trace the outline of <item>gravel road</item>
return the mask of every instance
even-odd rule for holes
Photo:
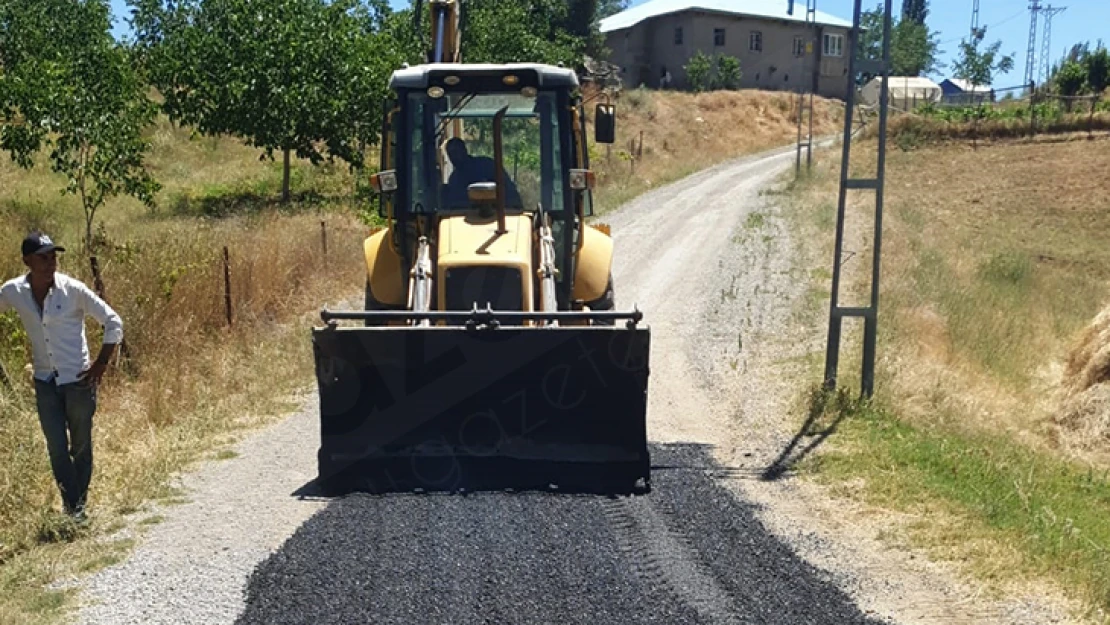
[[[805,336],[790,315],[805,286],[793,278],[794,241],[775,207],[759,192],[792,162],[793,152],[784,150],[727,163],[648,194],[606,217],[616,239],[615,279],[618,309],[639,305],[653,331],[648,433],[652,442],[654,490],[648,495],[616,498],[527,493],[513,494],[354,496],[326,503],[293,494],[314,476],[317,433],[313,397],[303,411],[240,444],[239,456],[182,477],[192,502],[162,511],[168,520],[147,530],[132,558],[92,576],[85,585],[82,623],[476,623],[719,623],[1052,622],[1033,607],[959,603],[972,592],[904,553],[886,550],[860,528],[844,528],[818,491],[784,480],[758,479],[789,444],[794,423],[785,410],[797,387],[783,362],[807,350],[818,337]]]

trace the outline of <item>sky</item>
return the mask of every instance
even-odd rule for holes
[[[1001,40],[1003,54],[1014,54],[1014,70],[995,79],[995,87],[1017,86],[1024,80],[1028,43],[1030,17],[1028,0],[980,0],[980,25],[987,28],[986,43]],[[1066,7],[1065,11],[1054,16],[1052,22],[1052,59],[1057,61],[1073,43],[1085,42],[1096,43],[1100,38],[1110,46],[1110,0],[1055,0],[1053,6]],[[930,0],[927,24],[932,30],[939,31],[941,62],[946,66],[932,77],[939,79],[948,77],[961,37],[966,37],[970,29],[972,0]],[[817,10],[851,21],[854,0],[817,0]],[[114,33],[117,37],[126,37],[129,31],[125,20],[130,15],[125,0],[111,0],[116,22]],[[1043,31],[1039,28],[1036,54],[1038,71]],[[409,0],[389,0],[396,9],[409,5]],[[863,9],[875,7],[879,0],[864,0]],[[901,0],[893,0],[895,15],[900,11]],[[797,0],[796,7],[800,6],[804,15],[805,0]],[[632,7],[641,4],[650,0],[633,0]],[[781,2],[785,6],[788,0],[763,0],[769,3]],[[1042,0],[1046,6],[1050,0]]]

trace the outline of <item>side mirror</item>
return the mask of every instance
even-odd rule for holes
[[[615,141],[615,133],[616,115],[615,106],[604,104],[598,104],[595,110],[595,142],[601,144],[613,144]]]

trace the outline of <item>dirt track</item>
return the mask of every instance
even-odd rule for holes
[[[900,622],[1046,622],[1048,615],[1031,607],[959,602],[971,593],[946,581],[944,570],[910,562],[907,554],[883,552],[866,528],[839,527],[820,494],[772,470],[793,432],[786,408],[799,383],[787,363],[821,340],[792,325],[791,313],[804,287],[792,277],[794,245],[782,219],[758,192],[792,162],[792,152],[783,151],[724,165],[644,196],[607,218],[617,242],[615,277],[618,309],[639,305],[653,332],[648,432],[653,443],[654,489],[650,495],[615,499],[547,494],[355,497],[328,503],[291,496],[314,476],[317,433],[314,405],[240,445],[241,456],[185,478],[194,502],[163,511],[168,521],[151,529],[131,559],[92,578],[83,620],[92,623],[494,622],[825,623],[873,622],[864,613],[894,617]]]

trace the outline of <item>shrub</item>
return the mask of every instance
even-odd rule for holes
[[[684,67],[690,87],[696,92],[707,91],[712,87],[711,81],[712,65],[711,58],[698,50],[690,59]]]
[[[716,60],[716,65],[717,73],[714,83],[715,87],[721,89],[734,90],[739,88],[742,76],[741,63],[739,59],[735,57],[724,55],[719,55]]]

